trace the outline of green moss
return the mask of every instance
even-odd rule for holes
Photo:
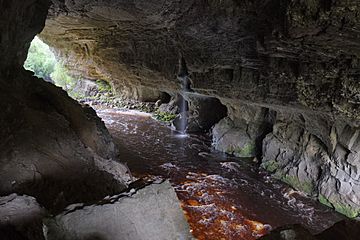
[[[71,90],[71,91],[68,92],[69,96],[73,98],[74,99],[78,100],[85,99],[85,95],[79,93]]]
[[[343,204],[339,203],[334,203],[333,206],[337,212],[338,211],[340,213],[345,215],[350,218],[354,218],[358,216],[360,213],[360,209],[355,209],[348,205]]]
[[[281,177],[281,180],[286,183],[298,190],[299,190],[309,195],[311,195],[312,194],[314,190],[314,186],[312,182],[310,181],[300,181],[297,177],[286,175]]]
[[[333,205],[331,203],[324,195],[320,194],[318,197],[319,202],[329,207],[333,208]]]
[[[109,83],[103,80],[100,80],[100,79],[96,81],[97,87],[98,85],[99,92],[110,92],[112,91],[111,87]]]
[[[167,112],[156,111],[154,114],[154,116],[157,120],[165,122],[169,122],[173,121],[176,117],[177,116],[176,114],[172,114]]]
[[[238,157],[252,157],[255,155],[256,149],[255,145],[251,143],[247,143],[249,144],[245,144],[244,147],[232,146],[232,145],[227,148],[225,152],[231,154],[232,154]]]
[[[321,203],[329,207],[333,208],[338,212],[350,218],[354,218],[360,215],[360,209],[355,209],[348,205],[337,202],[333,202],[324,196],[325,195],[320,194],[318,198],[320,202]]]
[[[261,166],[263,168],[270,172],[275,172],[279,167],[279,163],[277,161],[273,160],[269,161],[267,161],[262,163]]]
[[[235,151],[235,155],[238,155],[244,157],[253,157],[255,154],[256,149],[255,144],[249,143],[247,145],[246,143],[244,147],[240,149],[236,149]]]

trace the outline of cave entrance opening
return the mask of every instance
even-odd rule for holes
[[[99,99],[104,96],[107,97],[111,96],[113,92],[112,87],[106,81],[99,79],[88,80],[81,76],[75,76],[70,73],[66,66],[66,59],[60,59],[56,54],[56,49],[52,48],[43,41],[37,35],[31,43],[26,60],[24,64],[25,69],[33,72],[35,76],[60,87],[67,92],[69,96],[76,100],[82,101],[87,98],[89,100]]]

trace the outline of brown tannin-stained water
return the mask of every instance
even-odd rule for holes
[[[181,135],[153,119],[149,115],[110,109],[98,110],[99,116],[104,120],[115,141],[119,146],[121,160],[127,163],[134,176],[139,177],[156,176],[164,178],[169,178],[175,188],[189,222],[193,235],[199,240],[249,240],[256,239],[277,227],[292,224],[301,224],[315,233],[322,231],[343,218],[330,209],[313,200],[302,196],[281,182],[272,179],[255,164],[248,160],[232,157],[212,149],[210,137],[205,135]]]

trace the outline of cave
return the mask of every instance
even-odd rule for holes
[[[244,0],[205,1],[201,0],[0,0],[0,198],[0,240],[11,240],[191,240],[253,240],[257,239],[292,240],[354,240],[359,238],[360,200],[360,34],[360,2],[356,0]]]

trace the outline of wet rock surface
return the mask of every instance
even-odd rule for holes
[[[344,220],[335,224],[335,225],[321,233],[316,236],[318,239],[323,240],[335,240],[340,239],[347,240],[351,240],[359,238],[360,230],[360,225],[359,221],[349,220]]]
[[[314,240],[318,239],[316,238],[307,230],[300,225],[295,225],[291,226],[286,226],[276,229],[273,231],[268,235],[260,238],[262,240]]]
[[[170,239],[187,240],[193,239],[189,228],[175,192],[168,181],[160,184],[154,184],[139,190],[135,193],[128,196],[115,196],[110,198],[109,202],[101,205],[95,205],[80,207],[73,206],[73,210],[69,210],[51,219],[45,220],[45,225],[46,239],[51,240],[101,239],[126,240],[166,240]]]
[[[262,142],[265,136],[272,130],[275,112],[268,109],[256,106],[252,106],[247,104],[235,104],[232,102],[225,102],[228,109],[228,117],[223,119],[217,124],[216,124],[212,130],[213,142],[215,149],[241,157],[257,157],[261,158],[262,148]]]
[[[220,122],[213,131],[215,145],[217,149],[241,156],[261,155],[263,167],[280,179],[350,217],[357,217],[360,212],[359,188],[360,178],[358,173],[360,145],[359,128],[359,55],[360,1],[276,1],[199,1],[195,0],[179,1],[146,1],[50,0],[0,1],[0,56],[0,196],[15,193],[35,196],[38,202],[56,213],[68,204],[81,201],[94,201],[107,195],[117,193],[124,189],[129,178],[128,169],[117,161],[117,151],[108,132],[93,110],[82,106],[69,98],[64,91],[33,77],[22,68],[31,39],[44,28],[48,8],[52,2],[45,29],[40,37],[57,49],[57,57],[68,59],[66,63],[74,76],[83,76],[92,80],[101,79],[111,83],[118,95],[135,98],[144,101],[155,101],[161,98],[163,92],[174,94],[181,87],[176,78],[179,52],[186,61],[192,90],[196,93],[218,98],[228,109],[228,118]],[[0,230],[20,238],[22,233],[10,226]]]
[[[359,222],[351,220],[344,220],[337,223],[323,232],[319,234],[315,235],[311,234],[310,232],[300,225],[285,226],[274,230],[268,235],[259,239],[263,240],[336,240],[340,239],[347,240],[351,240],[358,239],[360,231],[359,228]]]
[[[228,119],[222,120],[213,130],[215,148],[238,156],[263,158],[263,167],[273,172],[275,176],[329,205],[348,216],[354,217],[358,215],[360,207],[357,195],[359,179],[358,173],[357,129],[359,125],[359,87],[357,81],[360,75],[358,33],[360,26],[359,1],[265,1],[193,1],[110,1],[54,1],[44,30],[40,37],[57,49],[59,58],[70,59],[67,63],[73,74],[99,78],[111,82],[119,95],[146,99],[157,98],[161,91],[174,94],[182,87],[176,78],[179,55],[186,62],[189,84],[194,92],[218,98],[228,109]],[[174,125],[179,125],[183,119],[190,119],[189,127],[198,130],[197,115],[186,113],[177,118]],[[83,63],[81,68],[76,67],[79,62]]]
[[[211,128],[214,125],[227,115],[227,108],[216,98],[189,92],[183,92],[181,100],[177,100],[184,103],[178,103],[178,108],[181,114],[174,120],[173,124],[177,130],[184,128],[186,128],[181,130],[189,133],[202,132],[208,132]],[[184,126],[181,126],[182,122],[181,118],[185,118]],[[182,107],[181,105],[187,105]]]
[[[311,196],[317,197],[323,203],[350,217],[356,217],[359,213],[359,200],[357,192],[359,187],[359,177],[357,173],[358,160],[356,147],[359,142],[356,132],[353,127],[344,121],[330,119],[325,116],[314,116],[307,114],[291,114],[284,113],[278,113],[273,132],[267,135],[263,142],[263,155],[262,166],[274,174],[274,176],[286,182]]]

